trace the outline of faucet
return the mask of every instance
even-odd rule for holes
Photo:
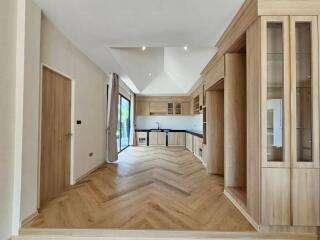
[[[159,131],[160,127],[160,122],[156,122],[157,126],[158,126],[157,128]]]

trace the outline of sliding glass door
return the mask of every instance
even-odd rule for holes
[[[119,93],[118,113],[118,117],[117,138],[117,144],[118,152],[120,152],[129,146],[130,123],[130,100],[120,94]]]

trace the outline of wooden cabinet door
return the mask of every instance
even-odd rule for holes
[[[168,104],[165,102],[150,102],[150,113],[154,115],[167,115],[168,111]]]
[[[144,102],[141,101],[137,102],[136,107],[136,115],[139,116],[145,116],[150,115],[149,103],[148,102]]]
[[[190,103],[188,102],[183,102],[181,105],[181,115],[190,115]]]
[[[137,145],[140,146],[146,146],[147,144],[147,133],[145,132],[138,132],[136,133]]]
[[[319,169],[300,169],[296,168],[298,169],[293,169],[292,175],[292,192],[293,226],[320,226],[320,176]]]
[[[290,77],[290,73],[289,68],[290,64],[289,53],[289,17],[284,16],[261,17],[261,38],[261,96],[261,155],[263,167],[290,167]]]
[[[319,42],[317,17],[313,16],[292,16],[290,19],[291,71],[291,99],[292,103],[291,116],[292,160],[294,168],[320,168],[319,151],[319,75],[318,70],[319,66],[318,53],[318,46]]]
[[[157,139],[158,145],[162,146],[166,146],[166,135],[168,135],[164,132],[158,132]]]
[[[158,132],[149,132],[149,146],[154,146],[158,145]]]
[[[261,196],[262,224],[267,225],[290,225],[290,188],[290,169],[286,168],[262,168],[262,194]]]
[[[177,146],[177,133],[175,132],[169,132],[168,135],[168,146]]]
[[[186,148],[191,152],[193,152],[193,137],[190,133],[186,133]]]
[[[180,146],[185,146],[186,144],[186,133],[184,132],[178,132],[177,135],[177,145]]]

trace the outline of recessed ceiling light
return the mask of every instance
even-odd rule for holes
[[[188,46],[185,45],[184,48],[185,52],[186,51],[188,50]]]
[[[146,50],[146,46],[142,46],[142,51],[145,51]]]
[[[151,77],[152,75],[152,73],[149,73],[148,76]]]

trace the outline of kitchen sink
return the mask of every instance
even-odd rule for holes
[[[150,129],[151,132],[170,132],[170,129]]]

